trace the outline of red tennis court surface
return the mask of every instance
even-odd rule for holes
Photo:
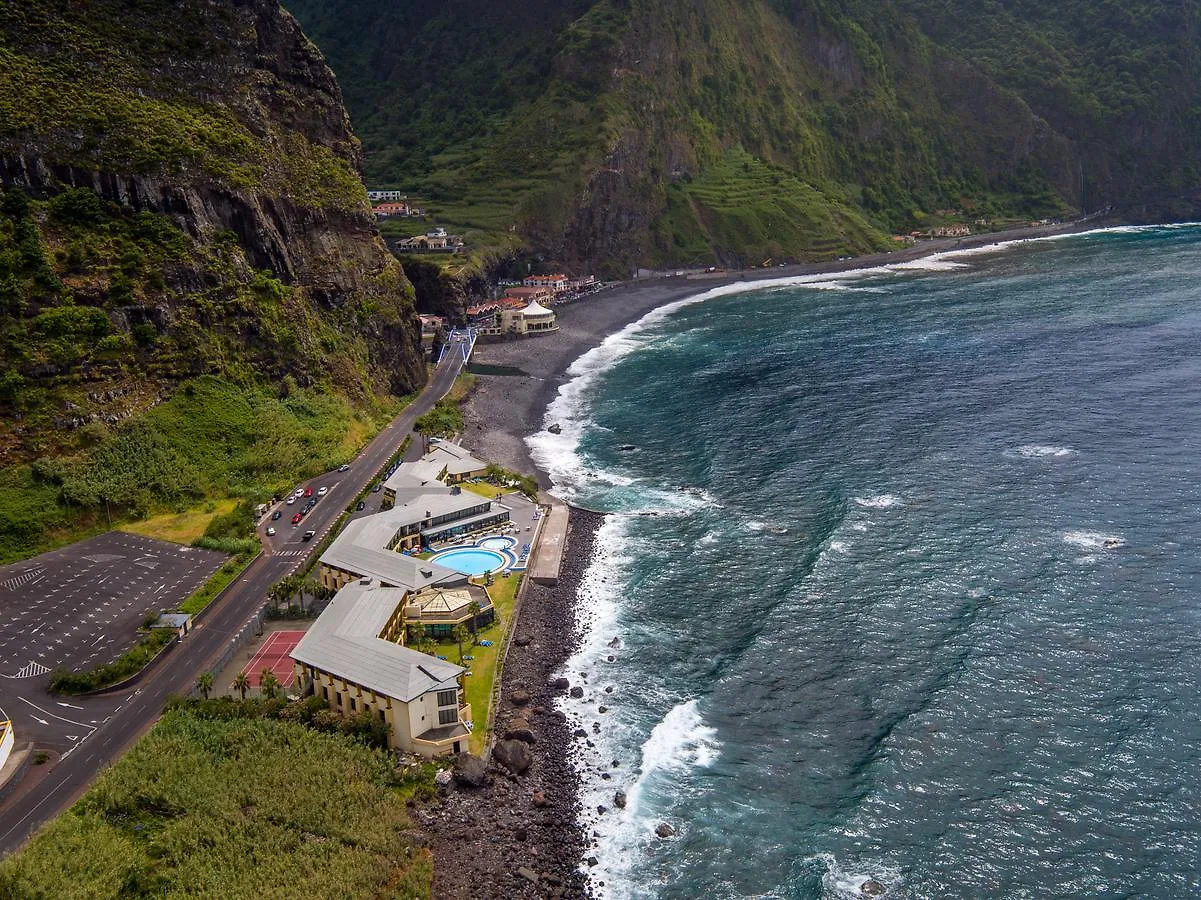
[[[248,676],[251,686],[257,688],[260,684],[261,675],[264,669],[273,671],[282,688],[290,685],[294,677],[293,662],[288,654],[304,636],[304,631],[279,631],[270,633],[265,642],[242,671]]]

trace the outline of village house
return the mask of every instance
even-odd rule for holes
[[[384,202],[376,204],[373,208],[373,213],[377,219],[382,219],[394,217],[404,217],[410,215],[410,208],[407,202]]]
[[[421,315],[418,317],[421,327],[422,346],[428,348],[432,346],[439,332],[445,329],[446,322],[444,318],[431,315]]]
[[[455,235],[449,235],[443,227],[437,227],[421,235],[401,240],[396,243],[396,247],[399,252],[420,253],[432,252],[437,253],[455,253],[465,246],[461,238]]]
[[[401,191],[396,190],[367,189],[368,198],[373,202],[388,201],[400,201],[407,200],[407,194]]]
[[[954,237],[961,237],[971,235],[970,227],[965,224],[960,223],[952,225],[936,227],[930,230],[930,236],[935,238]]]

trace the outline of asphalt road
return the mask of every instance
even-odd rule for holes
[[[168,696],[189,692],[198,674],[212,667],[231,639],[265,603],[270,586],[305,563],[305,553],[315,548],[346,506],[366,487],[412,429],[413,422],[449,391],[463,364],[457,354],[447,353],[420,396],[367,445],[347,473],[332,473],[309,481],[309,485],[330,487],[327,493],[306,518],[304,528],[292,529],[289,522],[272,538],[265,537],[265,529],[273,524],[269,518],[258,527],[266,549],[206,612],[192,632],[144,678],[136,689],[116,697],[72,698],[72,708],[60,707],[64,723],[92,730],[78,740],[43,779],[18,787],[0,807],[0,859],[19,848],[32,833],[63,811],[85,791],[103,767],[120,757],[157,719]],[[300,539],[305,530],[315,530],[315,539],[306,543]]]

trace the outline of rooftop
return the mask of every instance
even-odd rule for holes
[[[371,575],[385,585],[414,591],[435,584],[462,584],[466,578],[460,573],[428,561],[422,561],[387,549],[401,527],[413,521],[412,509],[398,508],[351,521],[320,557],[322,563],[348,572]]]
[[[380,586],[368,579],[367,583],[353,582],[342,588],[291,653],[292,659],[395,699],[408,702],[432,690],[457,688],[457,679],[465,670],[460,667],[379,638],[407,594],[405,590]]]

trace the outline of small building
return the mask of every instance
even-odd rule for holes
[[[380,219],[395,217],[406,217],[411,214],[409,206],[407,202],[402,201],[398,202],[385,202],[376,204],[373,208],[373,212],[376,217]]]
[[[489,467],[487,463],[475,457],[466,449],[445,439],[432,438],[427,452],[418,463],[408,464],[414,466],[429,466],[426,472],[437,470],[434,480],[443,481],[448,484],[455,484],[468,478],[483,475]],[[405,466],[401,466],[397,472],[402,472]]]
[[[151,630],[164,629],[173,629],[177,634],[178,639],[182,640],[190,631],[193,625],[193,617],[187,613],[175,612],[161,614],[157,621],[150,626]]]
[[[952,237],[961,237],[970,235],[970,228],[965,224],[960,223],[952,225],[933,228],[930,233],[931,237],[939,238]]]
[[[402,201],[407,200],[407,194],[401,191],[397,190],[367,189],[368,198],[373,202],[388,201]]]
[[[399,252],[423,253],[427,252],[446,253],[455,253],[465,246],[461,238],[455,235],[449,235],[443,227],[437,227],[421,235],[398,241],[396,247]]]
[[[403,646],[406,610],[410,607],[408,590],[384,587],[366,577],[342,588],[291,653],[300,690],[320,697],[330,709],[347,717],[366,714],[387,725],[389,747],[431,758],[465,751],[471,731],[472,713],[461,686],[464,668]]]
[[[550,288],[543,286],[508,287],[504,293],[504,298],[525,303],[540,301],[551,302],[554,298],[554,293]]]
[[[567,276],[561,273],[553,273],[555,274],[537,275],[532,275],[523,279],[523,286],[528,287],[545,287],[556,293],[567,290],[568,286],[568,281]]]
[[[495,612],[489,595],[485,587],[468,583],[457,587],[437,586],[429,587],[409,595],[404,614],[408,629],[423,628],[432,638],[450,637],[455,626],[460,625],[476,629],[485,627],[494,621]],[[472,604],[478,605],[478,611],[473,614]]]
[[[423,346],[427,348],[432,346],[440,331],[445,329],[446,321],[441,317],[430,315],[421,315],[418,317],[421,327],[421,336]]]
[[[527,305],[515,310],[506,309],[501,311],[501,332],[520,336],[549,333],[559,331],[554,311],[541,306],[537,301],[532,301]]]

